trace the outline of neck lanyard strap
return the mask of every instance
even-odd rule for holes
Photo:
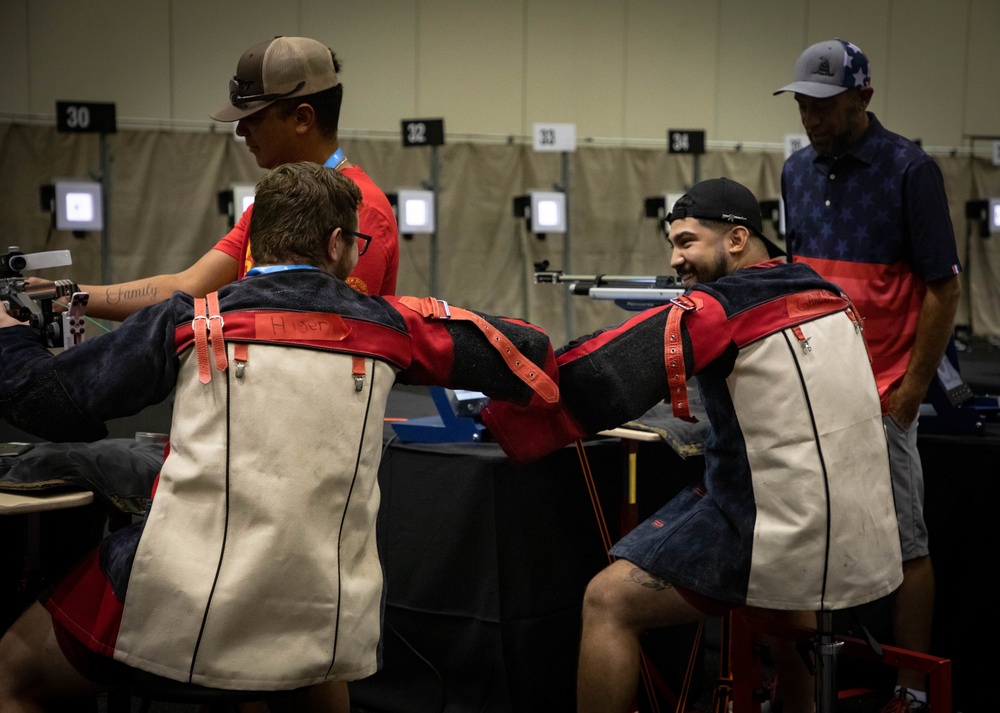
[[[318,270],[320,269],[312,265],[298,264],[288,264],[284,265],[272,265],[255,267],[246,272],[245,278],[253,276],[292,270]]]
[[[338,148],[334,153],[324,164],[325,167],[330,168],[337,169],[341,163],[342,163],[346,160],[343,153],[342,149]]]

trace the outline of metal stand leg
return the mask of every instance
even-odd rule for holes
[[[816,713],[834,713],[837,696],[837,656],[844,643],[835,640],[832,629],[832,612],[826,610],[818,613],[818,628],[815,640],[816,678]]]

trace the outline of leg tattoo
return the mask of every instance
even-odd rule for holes
[[[634,567],[629,572],[629,579],[641,586],[658,591],[663,591],[672,588],[671,584],[653,575],[638,567]]]

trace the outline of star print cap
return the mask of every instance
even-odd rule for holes
[[[244,52],[238,63],[236,73],[229,82],[229,100],[210,114],[213,119],[223,122],[237,121],[253,114],[281,99],[311,95],[333,87],[339,84],[333,52],[320,42],[309,38],[280,36],[253,46]]]
[[[723,177],[704,180],[694,185],[674,203],[666,219],[669,224],[677,219],[692,218],[709,220],[743,226],[763,241],[771,258],[785,256],[785,252],[763,234],[761,209],[758,200],[751,191],[740,183]]]
[[[793,82],[774,92],[775,95],[785,92],[793,92],[816,98],[827,98],[841,93],[849,89],[871,86],[871,77],[868,59],[859,47],[851,43],[838,39],[816,43],[805,50],[799,57],[795,66]]]

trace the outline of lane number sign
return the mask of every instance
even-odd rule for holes
[[[403,147],[444,145],[444,134],[443,119],[406,119],[401,122],[402,128],[402,143]]]
[[[533,128],[533,147],[535,151],[546,152],[574,152],[576,147],[576,124],[562,124],[534,123]]]
[[[56,101],[57,131],[69,133],[116,133],[116,126],[115,103]]]
[[[668,153],[675,154],[701,154],[705,152],[705,130],[668,130]]]

